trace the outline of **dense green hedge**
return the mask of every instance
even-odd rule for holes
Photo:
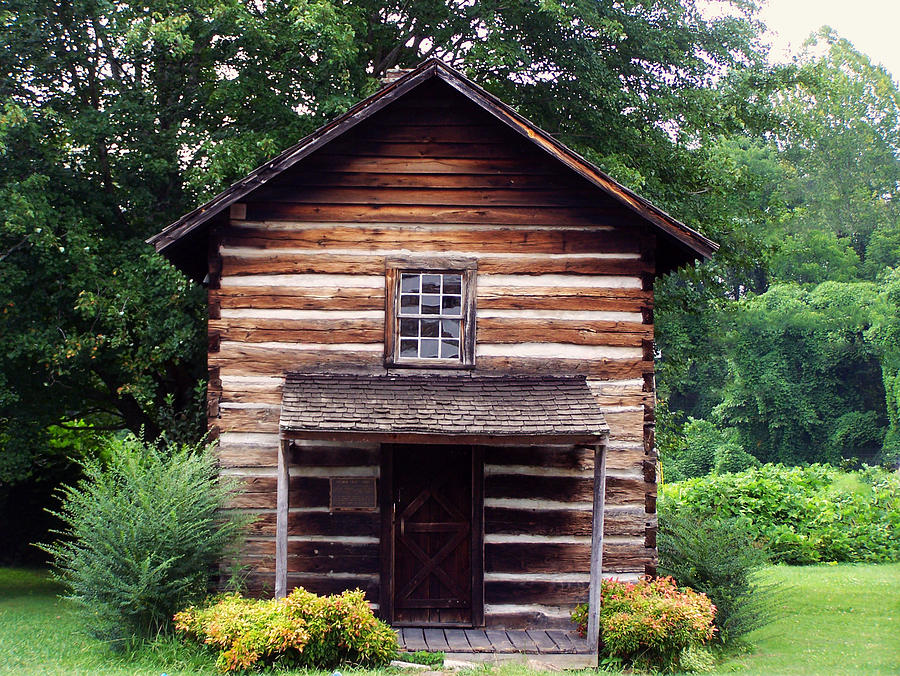
[[[878,468],[866,468],[860,471],[846,472],[827,465],[798,467],[768,464],[738,473],[705,476],[666,485],[661,489],[660,518],[663,522],[669,515],[690,516],[699,518],[744,516],[749,518],[754,535],[766,545],[773,561],[794,564],[808,564],[824,561],[859,562],[900,561],[900,475]]]

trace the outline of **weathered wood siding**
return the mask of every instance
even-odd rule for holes
[[[656,484],[653,427],[652,281],[656,240],[633,215],[554,162],[441,83],[424,85],[255,192],[233,219],[211,233],[209,306],[210,426],[219,436],[222,471],[240,477],[248,489],[234,505],[260,515],[247,555],[254,571],[250,585],[261,591],[273,584],[275,476],[282,377],[285,371],[346,366],[384,367],[385,258],[400,255],[452,255],[477,259],[477,372],[585,373],[602,403],[611,429],[608,459],[605,572],[632,577],[655,568]],[[487,453],[485,464],[485,599],[488,624],[560,622],[576,600],[586,598],[589,564],[592,455],[587,449],[499,448]],[[328,514],[327,476],[378,475],[378,447],[310,442],[291,466],[290,580],[320,592],[358,586],[377,596],[378,514]]]

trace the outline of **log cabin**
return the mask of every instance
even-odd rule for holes
[[[322,594],[361,587],[380,616],[398,629],[404,647],[497,656],[522,652],[596,658],[600,577],[632,578],[656,572],[656,455],[654,444],[653,282],[657,276],[710,256],[718,246],[626,188],[438,59],[429,60],[394,81],[149,240],[159,253],[208,289],[208,430],[218,441],[219,470],[242,484],[232,506],[258,516],[243,554],[252,592],[282,596],[297,585]],[[591,600],[587,642],[572,639],[570,614],[576,604]]]

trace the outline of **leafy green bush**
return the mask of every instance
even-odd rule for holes
[[[232,671],[277,663],[282,666],[330,669],[342,663],[370,667],[387,664],[397,655],[396,635],[389,626],[375,618],[362,592],[358,590],[325,597],[315,595],[302,588],[296,588],[284,599],[266,600],[248,599],[236,594],[224,595],[205,607],[190,607],[174,616],[177,629],[198,642],[219,648],[217,665],[221,671]]]
[[[176,610],[204,597],[217,564],[239,542],[245,521],[224,517],[217,511],[227,503],[233,487],[217,479],[214,458],[209,447],[183,445],[165,447],[130,436],[109,442],[107,465],[93,459],[83,462],[84,479],[76,485],[61,489],[62,506],[57,515],[67,527],[60,540],[42,548],[53,557],[58,577],[81,612],[90,633],[103,640],[118,642],[135,637],[151,637],[167,629]]]
[[[672,576],[681,585],[706,594],[716,607],[716,623],[719,638],[723,643],[739,637],[770,622],[775,600],[775,588],[757,583],[755,574],[767,563],[767,555],[755,542],[748,520],[744,518],[723,519],[717,518],[699,519],[675,513],[667,506],[660,509],[659,554],[659,569],[661,573]]]
[[[745,451],[736,438],[735,432],[731,429],[721,430],[714,423],[707,420],[689,418],[680,431],[673,434],[664,460],[665,474],[668,480],[677,481],[706,475],[712,472],[719,473],[741,471],[760,464],[757,459]]]
[[[686,588],[679,589],[672,577],[646,578],[634,583],[603,579],[601,587],[600,626],[604,653],[610,657],[619,658],[636,665],[667,669],[679,667],[681,653],[690,647],[705,644],[713,638],[715,631],[714,623],[715,607],[705,595]],[[586,634],[588,604],[580,604],[571,616],[582,635]]]
[[[750,535],[765,544],[772,561],[793,564],[808,564],[823,561],[856,562],[900,561],[900,475],[877,468],[868,468],[855,472],[843,472],[826,464],[797,467],[770,464],[735,474],[711,475],[662,486],[661,513],[677,513],[702,521],[714,518],[746,517]]]

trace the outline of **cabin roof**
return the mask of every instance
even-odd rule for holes
[[[383,108],[433,78],[439,79],[564,165],[581,176],[660,231],[678,250],[673,267],[693,260],[709,258],[718,248],[717,244],[679,221],[613,179],[591,163],[521,116],[510,107],[440,60],[433,58],[425,61],[406,75],[350,108],[346,113],[318,129],[190,213],[183,216],[146,241],[180,268],[187,270],[197,267],[196,251],[206,251],[204,226],[230,206]]]
[[[383,434],[439,435],[443,437],[560,437],[595,438],[607,434],[609,430],[597,400],[588,388],[584,377],[435,375],[314,374],[288,373],[284,385],[280,424],[283,433],[309,433],[374,435]]]

